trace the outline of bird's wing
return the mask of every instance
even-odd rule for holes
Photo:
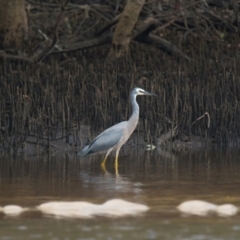
[[[111,127],[103,132],[99,135],[87,146],[82,150],[82,156],[85,156],[97,153],[104,152],[113,147],[122,139],[123,135],[124,129],[120,127],[118,128],[113,128]]]

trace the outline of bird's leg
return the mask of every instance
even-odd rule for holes
[[[107,172],[105,165],[107,158],[107,154],[101,164],[101,167],[104,172],[104,173],[108,173]]]
[[[119,152],[119,148],[116,152],[115,163],[115,172],[117,176],[118,174],[118,160]]]
[[[104,168],[105,168],[105,164],[107,159],[107,154],[101,164],[101,167]]]
[[[108,156],[112,150],[112,148],[108,150],[103,161],[102,160],[101,166],[104,171],[106,171],[106,169],[105,164]]]

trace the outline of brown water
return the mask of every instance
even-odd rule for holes
[[[119,165],[119,176],[115,175],[113,159],[109,159],[107,163],[108,174],[100,168],[101,156],[95,156],[90,159],[81,159],[74,155],[60,154],[55,156],[23,157],[12,158],[4,157],[0,160],[0,205],[13,204],[30,207],[39,205],[44,202],[55,200],[74,200],[101,203],[109,199],[118,198],[148,205],[151,211],[137,217],[127,217],[111,219],[104,217],[98,217],[91,219],[58,219],[51,217],[47,217],[38,212],[26,212],[17,217],[7,217],[0,213],[0,240],[17,239],[94,239],[188,239],[240,239],[240,213],[234,217],[224,218],[215,216],[207,217],[183,217],[176,209],[177,205],[186,200],[197,199],[209,201],[217,204],[232,203],[240,207],[240,150],[232,150],[213,149],[191,152],[166,152],[158,150],[125,156],[120,156]]]

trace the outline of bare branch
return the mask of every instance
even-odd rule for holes
[[[152,34],[151,34],[147,36],[142,36],[142,35],[136,38],[137,41],[152,45],[152,44],[156,44],[160,47],[159,48],[166,52],[170,55],[180,56],[183,58],[188,61],[191,61],[190,57],[189,57],[185,54],[183,52],[170,42],[164,39],[159,37]]]
[[[62,18],[62,16],[64,12],[66,5],[67,7],[68,1],[69,0],[66,0],[65,3],[62,3],[61,10],[54,28],[54,34],[53,38],[52,43],[49,47],[49,48],[44,51],[43,52],[38,58],[37,61],[39,63],[49,55],[53,50],[58,40],[58,30],[59,24]]]
[[[90,39],[85,41],[77,42],[73,44],[69,45],[61,46],[62,50],[57,50],[53,52],[66,52],[80,50],[89,48],[111,43],[112,36],[111,32],[110,34],[95,38]]]
[[[208,121],[207,128],[210,128],[210,123],[211,119],[209,114],[210,113],[206,112],[191,124],[194,125],[194,124],[205,116],[207,116]]]

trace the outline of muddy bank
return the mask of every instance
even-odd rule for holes
[[[183,139],[179,136],[173,136],[173,138],[164,140],[160,143],[157,138],[151,142],[147,142],[146,136],[143,129],[142,131],[139,127],[132,135],[125,145],[123,146],[123,150],[121,151],[121,155],[127,155],[136,152],[151,151],[155,149],[160,152],[165,158],[165,154],[169,154],[169,152],[190,151],[188,150],[195,151],[203,150],[207,148],[217,147],[217,143],[212,138],[205,139],[201,137],[192,136],[187,139]],[[57,155],[61,153],[65,153],[72,152],[78,154],[80,153],[82,148],[89,144],[89,142],[100,132],[92,131],[91,130],[90,126],[81,126],[80,130],[75,131],[74,133],[70,133],[68,137],[68,144],[65,139],[60,137],[53,141],[50,141],[46,138],[42,139],[38,139],[34,136],[27,136],[25,140],[20,147],[18,147],[16,151],[9,151],[13,154],[21,154],[34,156],[49,153],[53,155]],[[79,145],[75,144],[76,140],[79,140]],[[62,134],[58,132],[59,136]],[[165,136],[161,135],[160,137]]]

